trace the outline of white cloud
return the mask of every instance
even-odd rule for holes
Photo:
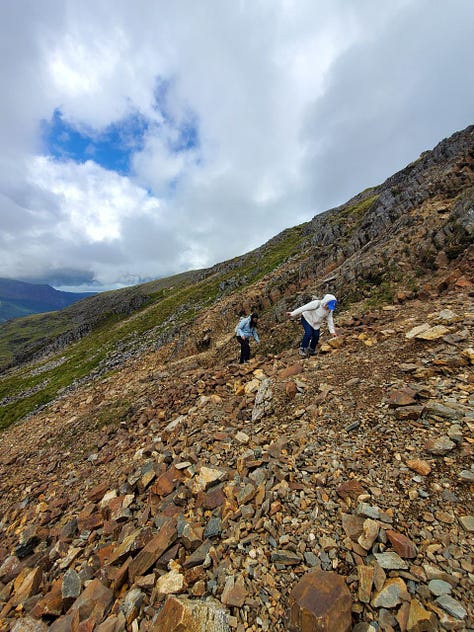
[[[395,3],[306,0],[264,0],[234,3],[185,0],[173,3],[73,0],[66,4],[59,0],[21,0],[0,5],[0,35],[9,61],[0,70],[3,97],[0,106],[0,276],[52,278],[91,279],[108,287],[214,263],[247,251],[289,226],[301,222],[388,176],[447,135],[473,121],[474,85],[466,79],[465,64],[474,54],[471,26],[474,20],[474,4],[469,0],[433,4],[425,0],[405,0]],[[94,134],[136,112],[150,122],[143,143],[132,157],[129,177],[108,171],[90,160],[80,164],[52,160],[41,145],[40,121],[49,120],[57,109],[70,126]],[[195,125],[198,141],[176,152],[176,144],[185,125]]]
[[[30,178],[33,185],[39,189],[52,193],[61,209],[61,219],[54,228],[54,232],[60,239],[90,242],[109,242],[126,238],[122,231],[122,223],[125,218],[132,217],[139,221],[141,217],[149,215],[158,215],[160,205],[159,201],[149,196],[146,191],[136,186],[128,179],[102,168],[92,161],[88,161],[83,164],[77,164],[71,161],[63,163],[43,157],[37,157],[32,161]],[[47,213],[47,208],[39,211]]]

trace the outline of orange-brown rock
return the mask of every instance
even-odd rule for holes
[[[414,459],[408,460],[406,462],[407,467],[408,467],[419,474],[423,476],[427,476],[431,471],[431,465],[427,461],[420,459]]]
[[[340,497],[344,499],[349,498],[356,500],[361,494],[365,493],[365,489],[362,486],[359,481],[354,479],[343,482],[337,489],[336,492]]]
[[[292,591],[289,598],[290,611],[289,618],[289,629],[293,632],[349,632],[352,627],[352,597],[343,577],[333,572],[319,570],[304,575]]]
[[[15,606],[23,602],[33,595],[37,593],[42,581],[43,575],[41,568],[35,568],[29,572],[15,591],[11,603]]]
[[[47,615],[60,616],[63,610],[63,601],[61,588],[62,586],[62,579],[58,579],[53,584],[50,591],[41,599],[40,599],[31,612],[32,616],[39,618]]]
[[[168,470],[160,475],[153,484],[150,488],[150,492],[157,495],[161,496],[165,496],[171,493],[175,488],[178,483],[183,477],[180,471],[173,466],[171,466]]]
[[[170,518],[166,520],[156,536],[152,538],[144,548],[130,564],[128,571],[130,580],[133,581],[136,576],[144,574],[173,543],[177,536],[177,524],[175,518]]]
[[[407,624],[407,632],[422,632],[434,630],[438,628],[436,621],[436,614],[425,609],[417,599],[411,599]]]
[[[279,374],[279,377],[283,379],[296,375],[302,372],[303,369],[301,363],[297,363],[285,368],[285,369],[281,370]]]
[[[232,575],[227,579],[221,598],[222,603],[229,606],[242,607],[248,594],[245,584],[244,578],[240,576],[235,579]]]
[[[74,611],[57,619],[49,628],[49,632],[78,632],[80,616],[78,610],[74,610]]]
[[[418,552],[415,543],[408,538],[404,535],[394,530],[390,529],[386,531],[386,534],[391,543],[393,548],[398,555],[403,558],[410,558],[408,559],[416,558]]]
[[[391,407],[414,405],[417,403],[415,399],[416,393],[411,389],[407,387],[405,388],[390,392],[388,402]]]
[[[185,598],[169,597],[165,603],[157,618],[154,626],[151,632],[230,632],[229,619],[228,613],[221,604],[213,600],[202,601]]]
[[[292,381],[289,381],[285,386],[285,392],[287,396],[289,399],[293,399],[296,395],[298,391],[296,384]]]
[[[93,611],[98,614],[106,614],[112,602],[113,594],[111,590],[105,586],[97,579],[93,579],[87,586],[71,607],[71,614],[75,611],[79,611],[79,617],[81,621],[89,618]]]

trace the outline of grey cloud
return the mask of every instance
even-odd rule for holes
[[[365,25],[372,36],[347,50],[331,69],[325,94],[308,112],[302,135],[308,146],[306,175],[308,182],[312,179],[312,190],[320,210],[339,204],[366,187],[377,184],[418,157],[421,152],[432,147],[444,137],[472,123],[474,108],[474,83],[466,78],[465,63],[474,57],[474,39],[471,34],[474,21],[474,2],[458,0],[452,3],[417,2],[407,6],[396,18],[387,22],[382,30],[373,34],[370,21]]]
[[[40,284],[47,284],[56,287],[62,287],[67,286],[78,287],[86,285],[91,287],[94,283],[94,277],[92,271],[88,270],[63,268],[65,269],[51,269],[36,275],[30,275],[17,279],[19,280],[31,283]]]

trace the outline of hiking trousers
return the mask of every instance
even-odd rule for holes
[[[241,350],[239,363],[241,364],[245,362],[248,362],[250,358],[250,345],[249,340],[250,339],[246,338],[245,339],[240,336],[236,336],[237,340],[241,346]]]
[[[320,328],[316,329],[311,326],[306,320],[302,315],[301,319],[301,323],[304,330],[304,334],[300,344],[300,348],[305,351],[309,346],[310,351],[314,352],[318,343],[320,335]]]

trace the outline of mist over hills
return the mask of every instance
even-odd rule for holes
[[[13,319],[33,314],[59,310],[94,294],[90,292],[82,293],[65,292],[57,290],[46,284],[36,284],[5,278],[0,278],[0,323]]]

